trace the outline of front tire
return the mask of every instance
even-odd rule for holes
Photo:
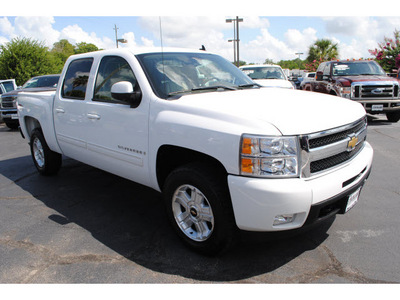
[[[386,113],[387,118],[389,122],[398,122],[400,119],[400,111],[396,111],[398,112],[392,112]]]
[[[50,149],[47,144],[42,133],[40,129],[36,129],[32,131],[30,142],[30,146],[32,158],[35,166],[41,175],[47,176],[56,174],[59,170],[61,166],[62,160],[62,155],[51,150]]]
[[[216,255],[222,253],[234,244],[237,234],[237,228],[234,219],[232,206],[226,181],[226,175],[221,174],[213,167],[198,163],[194,163],[180,167],[173,171],[167,178],[163,190],[167,213],[172,225],[185,245],[198,252],[208,255]]]

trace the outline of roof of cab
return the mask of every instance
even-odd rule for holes
[[[106,50],[102,50],[73,55],[71,56],[75,59],[81,57],[94,57],[108,55],[114,55],[120,53],[127,52],[131,53],[135,55],[150,53],[162,53],[160,52],[167,53],[175,52],[190,53],[211,53],[206,51],[197,49],[179,48],[165,47],[163,48],[159,47],[155,47],[147,48],[142,47],[138,48],[119,48]]]

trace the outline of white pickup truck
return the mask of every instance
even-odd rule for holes
[[[71,56],[65,64],[56,92],[21,93],[17,100],[21,134],[29,141],[34,164],[42,175],[55,174],[60,168],[63,155],[150,187],[163,193],[168,215],[174,228],[185,244],[202,253],[215,254],[227,249],[237,240],[239,230],[250,231],[278,231],[294,229],[309,225],[330,217],[337,213],[345,213],[357,202],[361,189],[371,170],[373,150],[366,140],[367,126],[365,109],[359,103],[332,96],[293,90],[261,87],[222,57],[203,51],[191,51],[179,49],[158,49],[134,53],[128,50],[115,49]]]

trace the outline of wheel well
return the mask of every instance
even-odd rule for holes
[[[224,176],[226,176],[227,172],[221,162],[214,158],[210,156],[200,152],[185,148],[169,145],[163,145],[159,150],[157,154],[156,169],[157,174],[157,178],[160,189],[163,189],[164,183],[167,177],[172,171],[178,167],[194,162],[200,162],[208,165],[212,168],[214,173],[219,173]]]
[[[24,122],[25,120],[25,125],[28,136],[29,139],[33,130],[37,128],[40,129],[41,129],[41,126],[38,120],[34,118],[30,117],[25,117]]]

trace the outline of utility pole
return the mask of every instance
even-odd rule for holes
[[[226,23],[233,23],[234,25],[234,40],[233,38],[234,46],[234,62],[238,68],[239,66],[239,40],[240,42],[239,35],[239,22],[243,22],[243,19],[236,16],[236,18],[234,19],[226,19]],[[236,52],[235,49],[235,44],[236,46]],[[233,40],[229,40],[227,41],[231,41]]]

